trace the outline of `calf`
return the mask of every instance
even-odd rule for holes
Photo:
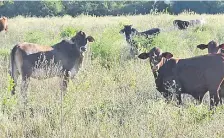
[[[145,53],[142,53],[137,57],[141,59],[145,59],[149,58],[150,66],[152,70],[153,70],[153,67],[154,69],[156,65],[161,62],[162,57],[166,57],[168,59],[174,56],[169,52],[162,52],[161,49],[160,49],[156,47],[152,48],[149,52]],[[154,79],[155,78],[156,80],[157,76],[157,73],[153,71]]]
[[[13,87],[11,94],[15,94],[15,88],[18,76],[20,73],[22,76],[22,80],[21,93],[26,103],[26,92],[28,85],[28,81],[30,77],[40,79],[44,79],[52,77],[57,76],[61,77],[63,81],[63,89],[64,91],[67,87],[68,80],[70,76],[69,72],[73,69],[75,69],[77,73],[82,62],[83,60],[83,53],[87,50],[86,46],[88,41],[93,43],[94,39],[91,35],[87,37],[85,33],[81,31],[80,31],[70,40],[63,40],[53,46],[52,45],[52,50],[48,51],[35,53],[31,54],[27,54],[21,47],[21,45],[15,45],[10,54],[11,58],[11,74],[10,74],[15,84]]]
[[[151,36],[155,36],[155,35],[160,33],[160,29],[158,28],[153,28],[149,30],[143,32],[139,32],[134,28],[132,28],[132,25],[124,25],[124,28],[121,30],[120,31],[121,34],[125,34],[125,36],[127,43],[131,45],[131,47],[130,52],[132,56],[137,55],[138,53],[138,47],[135,41],[133,41],[134,36],[147,36],[145,37]]]
[[[153,28],[149,30],[143,32],[139,32],[134,28],[132,28],[132,25],[124,25],[124,27],[121,31],[120,29],[120,33],[123,34],[124,32],[126,39],[126,40],[129,44],[132,40],[133,36],[138,35],[142,35],[146,36],[159,34],[160,33],[160,29],[158,28]]]
[[[158,64],[152,69],[158,71],[158,76],[156,80],[156,84],[157,88],[161,93],[167,100],[175,93],[177,95],[178,103],[181,104],[181,93],[185,93],[191,95],[201,103],[203,97],[208,90],[210,94],[210,108],[217,104],[221,101],[220,97],[222,96],[219,91],[224,77],[224,56],[221,54],[210,54],[208,55],[198,56],[193,58],[181,59],[169,58],[171,59],[162,58],[159,64]]]
[[[3,16],[4,17],[0,18],[0,32],[4,30],[7,32],[8,28],[8,21],[7,17]]]
[[[213,40],[211,41],[207,44],[203,44],[197,45],[197,48],[201,49],[202,50],[203,50],[207,48],[208,49],[208,53],[211,54],[219,53],[222,51],[220,50],[224,48],[224,44],[221,44],[219,45],[214,41]]]

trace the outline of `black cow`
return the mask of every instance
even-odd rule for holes
[[[44,79],[52,77],[57,76],[61,77],[63,81],[63,89],[64,91],[67,87],[68,80],[71,75],[70,71],[75,70],[77,73],[81,65],[83,60],[83,53],[87,50],[86,46],[88,41],[93,43],[94,39],[91,35],[87,37],[85,33],[81,31],[80,31],[70,40],[63,40],[53,46],[52,45],[52,50],[48,49],[47,51],[37,52],[39,53],[27,54],[27,51],[19,47],[22,45],[16,45],[12,50],[10,55],[11,57],[11,63],[10,74],[14,82],[16,84],[18,76],[20,73],[22,76],[22,80],[21,93],[26,104],[26,92],[28,85],[28,81],[30,77],[40,79]],[[14,85],[11,93],[15,95],[15,86],[17,85]]]
[[[148,38],[150,36],[155,36],[155,35],[160,33],[160,29],[158,28],[153,28],[149,30],[143,32],[139,32],[134,28],[132,28],[132,25],[124,25],[124,28],[121,30],[120,31],[121,34],[125,34],[126,40],[129,45],[130,43],[131,48],[130,50],[130,54],[133,56],[138,55],[138,46],[136,42],[134,41],[133,40],[134,36],[144,36]]]
[[[129,44],[130,43],[133,37],[133,36],[138,35],[142,35],[146,36],[159,34],[160,33],[160,29],[158,28],[153,28],[149,30],[143,32],[139,32],[134,28],[132,28],[132,25],[124,25],[124,27],[121,31],[120,29],[120,33],[123,34],[124,32],[126,39],[126,40]]]
[[[190,22],[188,21],[178,20],[174,20],[173,23],[173,25],[178,27],[178,29],[183,30],[188,28],[190,24]]]
[[[194,20],[185,21],[181,20],[175,20],[173,21],[173,25],[178,27],[178,29],[182,30],[186,29],[191,26],[201,25],[205,24],[205,20],[203,19],[196,19]]]
[[[210,94],[210,107],[212,107],[220,102],[221,102],[220,85],[223,87],[224,85],[221,85],[224,77],[224,55],[220,54],[211,54],[184,59],[178,59],[172,58],[168,59],[164,58],[161,59],[160,63],[153,67],[153,71],[158,71],[158,76],[155,82],[158,90],[168,100],[173,94],[177,94],[178,104],[182,103],[181,98],[181,93],[185,93],[191,95],[201,103],[203,97],[208,90]]]

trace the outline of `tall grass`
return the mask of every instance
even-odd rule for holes
[[[178,106],[174,102],[167,104],[155,88],[154,79],[151,73],[148,60],[144,61],[137,59],[128,59],[130,47],[126,44],[125,40],[119,32],[123,24],[131,24],[140,31],[155,27],[160,27],[163,31],[152,41],[151,45],[147,46],[147,50],[155,46],[159,47],[164,51],[168,51],[173,53],[175,57],[184,58],[207,53],[206,49],[203,51],[196,49],[196,45],[202,43],[207,43],[211,40],[215,40],[222,44],[224,40],[222,26],[223,15],[212,15],[182,14],[177,16],[165,14],[159,14],[155,15],[122,16],[116,17],[101,17],[81,16],[74,18],[69,16],[46,18],[27,18],[20,16],[9,19],[9,32],[6,34],[0,33],[0,98],[0,137],[46,137],[60,138],[79,137],[153,137],[224,137],[223,131],[224,127],[223,107],[220,105],[214,113],[208,110],[207,94],[202,105],[194,105],[195,101],[189,96],[184,95],[184,105]],[[63,38],[67,38],[80,29],[94,37],[96,41],[90,44],[88,51],[85,56],[84,66],[73,80],[69,84],[68,91],[64,98],[61,109],[60,92],[60,80],[57,78],[42,80],[31,79],[28,91],[28,106],[24,119],[21,113],[21,105],[19,104],[20,86],[20,78],[16,90],[16,96],[11,96],[10,91],[11,85],[11,81],[7,71],[9,62],[7,56],[14,45],[24,41],[37,43],[45,45],[52,45],[58,42]],[[172,21],[175,19],[191,19],[200,18],[202,15],[208,23],[202,27],[189,28],[183,32],[172,28]]]

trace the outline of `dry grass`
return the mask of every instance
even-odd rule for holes
[[[142,61],[138,59],[128,60],[127,44],[119,32],[123,24],[131,24],[140,31],[155,27],[160,27],[163,31],[155,40],[152,47],[157,46],[166,51],[174,53],[175,57],[191,57],[195,55],[205,54],[207,51],[201,51],[196,48],[196,44],[205,43],[213,39],[221,43],[224,42],[222,25],[223,15],[193,15],[183,14],[177,16],[162,14],[160,15],[147,15],[131,16],[109,17],[99,17],[81,16],[74,18],[67,16],[60,18],[30,18],[18,17],[9,19],[9,30],[8,34],[0,33],[0,39],[1,47],[0,68],[0,137],[30,137],[51,137],[55,138],[59,137],[63,137],[67,138],[72,137],[135,137],[197,137],[224,137],[223,133],[224,127],[223,107],[221,105],[213,115],[208,109],[207,95],[202,105],[195,105],[193,100],[188,96],[184,96],[184,106],[178,106],[174,103],[166,104],[160,94],[156,91],[153,77],[151,73],[148,61]],[[8,65],[8,59],[5,60],[4,57],[16,43],[24,41],[31,40],[40,44],[51,45],[61,40],[60,33],[65,26],[71,26],[77,29],[81,29],[88,34],[93,36],[96,40],[90,47],[84,62],[84,66],[77,76],[69,84],[68,92],[64,98],[61,109],[59,79],[55,78],[43,80],[39,80],[31,79],[28,91],[28,97],[29,101],[25,119],[21,115],[21,107],[19,103],[20,88],[16,87],[16,96],[11,96],[9,91],[10,81],[7,71]],[[172,30],[172,21],[175,19],[194,19],[204,17],[208,23],[198,31],[194,28],[191,28],[187,31]],[[103,67],[108,62],[110,69]],[[36,32],[37,36],[30,34]]]

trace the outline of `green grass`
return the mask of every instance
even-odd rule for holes
[[[157,15],[143,15],[133,16],[103,17],[79,16],[75,18],[69,16],[46,18],[27,18],[20,16],[9,19],[9,32],[6,34],[0,32],[0,44],[1,42],[0,54],[0,138],[10,137],[14,138],[21,137],[50,137],[55,138],[68,137],[123,137],[131,138],[142,137],[165,138],[182,137],[199,138],[224,137],[224,113],[223,106],[219,106],[217,110],[213,113],[208,110],[209,105],[207,93],[203,100],[203,104],[199,105],[194,105],[195,101],[188,95],[183,96],[184,105],[178,107],[174,101],[168,104],[155,88],[154,79],[150,69],[148,60],[133,59],[129,59],[129,47],[124,38],[119,32],[123,24],[133,24],[133,27],[141,31],[151,28],[158,27],[162,29],[161,33],[149,45],[142,37],[138,40],[144,51],[156,46],[165,51],[173,52],[175,58],[183,58],[206,54],[208,50],[202,50],[196,49],[196,45],[203,43],[207,43],[211,40],[215,40],[222,44],[224,40],[222,27],[224,15],[209,15],[183,14],[176,16],[165,14],[159,14]],[[25,118],[22,118],[20,100],[20,77],[15,97],[10,95],[10,90],[12,83],[7,71],[9,62],[8,58],[10,51],[16,43],[25,41],[47,45],[52,45],[61,41],[61,39],[70,37],[80,29],[94,37],[96,41],[89,44],[89,49],[85,56],[83,67],[77,75],[69,84],[68,90],[62,104],[60,98],[60,82],[58,78],[54,78],[43,80],[31,79],[28,91],[28,105]],[[200,18],[202,15],[208,23],[202,27],[191,28],[186,31],[172,30],[172,22],[175,18],[184,20]]]

